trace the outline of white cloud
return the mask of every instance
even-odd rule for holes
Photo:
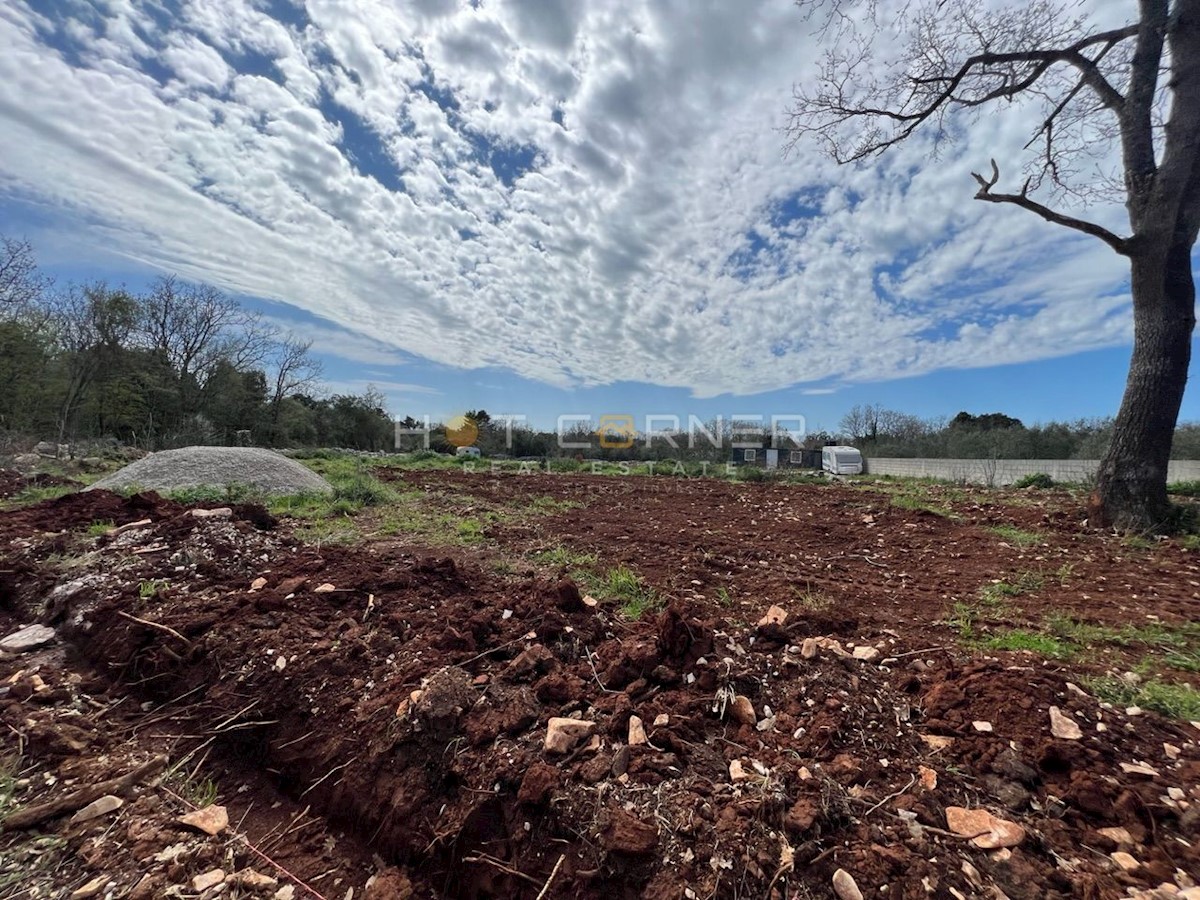
[[[52,21],[16,0],[0,9],[0,187],[55,207],[80,242],[110,246],[130,258],[243,293],[295,305],[332,324],[309,330],[324,350],[380,364],[398,349],[458,368],[495,366],[562,387],[634,380],[691,388],[698,396],[764,391],[804,382],[884,380],[944,368],[1024,361],[1125,342],[1130,332],[1122,261],[1097,242],[1056,230],[1021,211],[975,203],[970,170],[1020,155],[1028,123],[1017,114],[984,118],[934,163],[928,141],[916,138],[870,168],[838,169],[810,148],[781,160],[783,110],[815,51],[813,31],[788,0],[699,4],[691,0],[634,0],[588,5],[561,0],[515,0],[475,5],[444,0],[411,0],[395,4],[308,0],[302,20],[276,21],[249,0],[192,0],[166,25],[157,5],[113,0],[87,18]],[[816,214],[791,221],[779,214],[798,203]]]

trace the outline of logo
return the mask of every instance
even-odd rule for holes
[[[479,429],[477,425],[472,419],[460,415],[452,418],[445,424],[446,434],[446,440],[455,447],[468,447],[474,445],[479,435]]]
[[[599,443],[602,448],[617,449],[626,449],[632,447],[635,442],[637,433],[634,415],[601,415],[597,431],[599,438]]]

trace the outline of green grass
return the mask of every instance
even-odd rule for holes
[[[716,592],[716,599],[719,604],[724,607],[730,607],[734,605],[734,600],[728,589],[722,585]]]
[[[537,564],[558,568],[587,568],[594,567],[599,560],[595,554],[573,551],[561,544],[548,550],[538,551],[531,554],[530,558]]]
[[[1183,536],[1179,540],[1180,544],[1184,549],[1195,552],[1200,551],[1200,534],[1188,534]]]
[[[106,519],[105,521],[96,521],[89,525],[86,531],[87,536],[92,538],[104,535],[110,530],[115,527],[115,523]]]
[[[1008,613],[1008,600],[1040,589],[1044,582],[1043,576],[1034,572],[1021,572],[1011,580],[1000,580],[988,583],[979,588],[974,600],[956,602],[946,623],[957,629],[961,639],[970,643],[978,643],[980,639],[977,632],[981,622],[996,619]]]
[[[1156,542],[1151,538],[1144,535],[1136,534],[1127,534],[1122,539],[1122,543],[1127,547],[1134,549],[1147,550],[1152,549],[1156,546]]]
[[[1052,477],[1048,474],[1039,472],[1026,475],[1014,482],[1013,487],[1017,489],[1037,488],[1040,489],[1049,489],[1054,487],[1055,483]]]
[[[1026,531],[1010,525],[1001,525],[988,529],[1014,547],[1023,548],[1037,545],[1043,541],[1043,537],[1035,532]]]
[[[1019,574],[1011,581],[1001,580],[987,584],[980,588],[979,593],[980,601],[986,606],[997,608],[1003,607],[1007,599],[1040,590],[1044,584],[1044,576],[1038,573],[1026,571]]]
[[[922,495],[904,494],[897,494],[890,497],[890,503],[893,507],[915,511],[925,512],[944,518],[952,517],[952,511],[945,506],[936,505],[928,498]]]
[[[58,498],[77,491],[79,487],[70,485],[58,485],[54,486],[28,487],[5,499],[0,502],[0,510],[13,510]]]
[[[982,646],[988,650],[1025,651],[1058,659],[1071,658],[1077,650],[1074,646],[1042,633],[1019,630],[1012,630],[995,635],[984,641]]]
[[[157,596],[169,586],[169,582],[165,580],[150,580],[139,582],[139,597],[144,600],[153,598]]]
[[[1120,706],[1136,706],[1172,717],[1187,720],[1200,720],[1200,693],[1189,685],[1153,680],[1134,684],[1119,678],[1109,676],[1085,680],[1085,685],[1101,700]]]
[[[1168,494],[1189,497],[1200,497],[1200,481],[1195,480],[1191,481],[1181,482],[1167,485],[1167,490]]]
[[[651,588],[647,586],[636,572],[624,566],[619,566],[600,573],[584,570],[572,574],[588,593],[601,600],[617,603],[622,615],[631,620],[637,620],[647,613],[661,609],[663,605],[662,598]]]
[[[547,514],[561,512],[583,507],[583,503],[575,501],[558,499],[548,495],[521,500],[522,506],[526,505],[534,509]]]

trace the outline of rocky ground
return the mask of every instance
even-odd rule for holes
[[[0,636],[40,624],[0,644],[0,717],[5,735],[0,762],[0,897],[368,897],[1200,897],[1188,873],[1200,872],[1200,725],[1120,701],[1097,684],[1194,684],[1191,638],[1199,604],[1196,553],[1177,542],[1130,542],[1088,529],[1071,494],[926,490],[917,498],[888,486],[804,486],[658,478],[381,472],[441,519],[481,524],[448,537],[365,512],[353,541],[317,541],[254,505],[187,507],[154,495],[70,494],[0,516]],[[999,649],[1033,633],[1056,639],[1031,651]]]

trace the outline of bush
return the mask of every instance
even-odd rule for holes
[[[742,481],[753,482],[762,482],[768,480],[768,475],[767,470],[753,466],[744,466],[739,468],[738,473],[738,479]]]
[[[1187,481],[1168,485],[1167,488],[1168,493],[1179,496],[1196,497],[1200,497],[1200,481]]]
[[[1046,489],[1054,487],[1055,483],[1051,476],[1045,473],[1038,472],[1027,475],[1014,482],[1014,487],[1021,489],[1029,488]]]

